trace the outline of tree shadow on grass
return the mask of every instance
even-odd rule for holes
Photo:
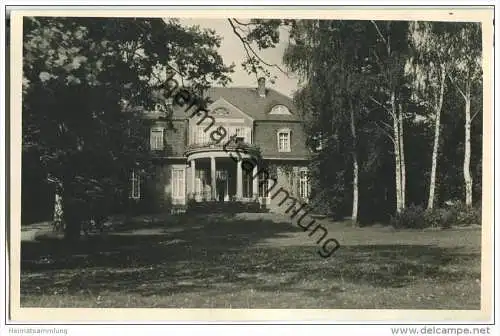
[[[425,279],[445,283],[466,279],[471,281],[480,277],[479,268],[466,268],[480,259],[478,253],[465,253],[463,248],[446,248],[430,245],[356,245],[343,247],[328,259],[319,257],[317,246],[292,246],[258,245],[263,239],[276,238],[299,231],[289,223],[277,223],[266,220],[239,220],[229,216],[215,218],[192,217],[164,227],[155,234],[136,234],[128,232],[120,232],[103,237],[92,237],[87,241],[68,246],[61,241],[44,241],[36,243],[22,243],[22,273],[21,290],[24,295],[59,292],[76,293],[88,292],[97,294],[103,292],[135,293],[144,296],[207,292],[222,292],[227,293],[249,289],[265,292],[295,292],[314,297],[324,297],[326,291],[330,296],[341,291],[344,284],[356,284],[384,288],[397,288],[409,286],[417,280]],[[304,233],[304,239],[310,238]]]
[[[119,268],[138,267],[180,262],[194,258],[203,258],[208,256],[208,250],[212,255],[224,252],[239,251],[262,240],[280,236],[298,230],[289,223],[278,223],[268,220],[239,220],[230,215],[213,217],[203,217],[189,216],[175,222],[157,223],[141,228],[123,227],[112,233],[101,235],[95,235],[79,241],[69,243],[61,239],[41,239],[35,242],[22,242],[21,251],[21,268],[23,272],[78,269],[93,267],[108,268]]]

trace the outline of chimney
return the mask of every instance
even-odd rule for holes
[[[260,77],[258,80],[258,85],[257,92],[259,97],[265,97],[266,95],[266,80],[264,77]]]

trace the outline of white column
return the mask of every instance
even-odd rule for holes
[[[253,195],[253,199],[256,199],[258,196],[258,192],[259,180],[257,163],[256,162],[253,168],[252,179],[253,177],[253,185],[252,189]]]
[[[229,179],[228,172],[226,169],[225,173],[226,185],[224,201],[226,202],[230,200],[229,191]]]
[[[212,157],[210,158],[211,162],[211,192],[212,200],[215,200],[216,198],[216,164],[215,157]]]
[[[193,158],[193,160],[191,160],[191,190],[192,198],[196,198],[196,162]]]
[[[238,160],[237,163],[237,177],[236,181],[237,185],[236,192],[236,196],[237,200],[241,200],[243,196],[243,191],[242,184],[243,184],[242,177],[242,160]]]

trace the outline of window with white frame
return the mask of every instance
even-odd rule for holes
[[[151,129],[150,138],[150,142],[151,150],[163,150],[164,148],[164,128],[162,127],[152,127]]]
[[[136,200],[141,198],[141,185],[140,176],[137,171],[133,170],[132,169],[131,178],[131,191],[130,196],[132,199],[136,199]]]
[[[278,131],[277,135],[278,147],[278,151],[281,152],[290,152],[291,150],[291,131],[288,129],[283,129]]]
[[[304,168],[299,171],[299,194],[300,198],[307,200],[309,198],[310,194],[310,187],[309,174],[308,169]]]
[[[246,142],[247,141],[246,136],[246,128],[241,127],[237,127],[236,129],[235,127],[236,141]]]
[[[268,197],[268,192],[269,184],[268,177],[269,179],[269,175],[266,170],[259,172],[259,197]]]
[[[185,195],[185,170],[182,168],[172,168],[172,198],[175,199],[183,199]]]

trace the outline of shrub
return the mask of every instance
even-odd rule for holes
[[[443,209],[435,209],[429,210],[419,205],[410,205],[399,213],[391,217],[391,225],[396,228],[421,229],[432,227],[433,228],[441,227],[445,228],[451,226],[450,218],[451,212]]]
[[[422,229],[431,227],[434,228],[449,228],[454,225],[462,226],[481,223],[481,211],[480,207],[468,207],[461,203],[457,203],[445,208],[437,208],[430,210],[428,210],[419,205],[411,205],[403,210],[399,213],[391,217],[390,224],[396,228]]]
[[[426,209],[423,212],[423,228],[437,228],[442,226],[444,221],[444,215],[443,211],[440,210],[442,209],[434,209],[430,210]]]
[[[425,213],[425,209],[421,206],[412,204],[395,215],[390,218],[390,224],[395,228],[423,229],[428,225],[426,221],[428,217]]]
[[[341,215],[336,216],[334,209],[338,209],[341,208],[341,199],[333,195],[327,190],[317,190],[315,194],[311,195],[311,199],[307,202],[310,209],[312,209],[312,213],[315,214],[325,215],[329,217],[336,218],[341,218]]]
[[[449,211],[453,214],[453,220],[455,225],[461,226],[472,225],[472,224],[481,225],[482,216],[481,211],[481,206],[475,206],[477,207],[469,206],[465,205],[462,201],[454,204],[449,207]]]
[[[426,209],[424,213],[424,218],[426,225],[425,227],[429,227],[436,228],[440,227],[443,228],[450,228],[453,224],[453,213],[447,209],[438,208],[436,209],[428,210]]]

